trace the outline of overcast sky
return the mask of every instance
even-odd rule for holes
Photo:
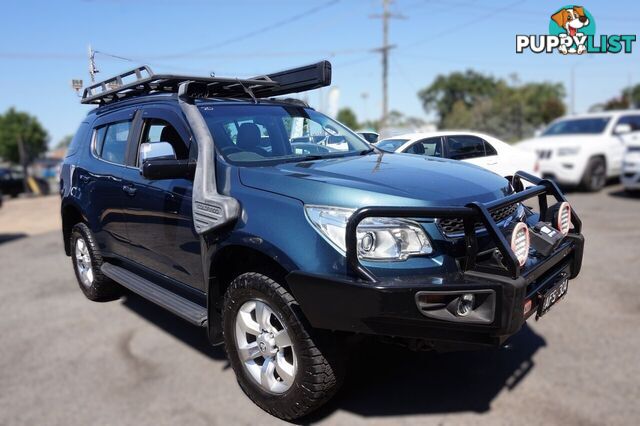
[[[90,108],[80,104],[69,83],[73,77],[89,81],[86,53],[89,43],[97,50],[98,78],[104,78],[144,63],[148,64],[157,72],[181,72],[200,75],[250,76],[326,59],[333,62],[333,84],[340,89],[340,106],[353,107],[359,119],[378,118],[381,106],[381,77],[380,54],[371,51],[382,44],[381,21],[370,16],[381,12],[381,0],[235,0],[231,2],[207,0],[141,0],[31,1],[4,1],[0,34],[0,112],[12,106],[36,115],[50,132],[52,145],[65,135],[72,133]],[[634,44],[633,54],[575,56],[515,54],[515,34],[547,34],[550,14],[565,2],[525,0],[396,0],[390,9],[403,17],[390,22],[390,42],[397,46],[390,55],[390,107],[406,114],[427,118],[415,94],[439,74],[470,68],[504,78],[516,72],[521,81],[545,81],[563,82],[569,92],[571,69],[575,70],[577,112],[584,112],[593,104],[617,95],[629,82],[640,83],[639,44]],[[635,34],[640,26],[640,2],[628,0],[612,2],[592,1],[583,4],[595,17],[597,34]],[[308,99],[313,106],[320,107],[320,93],[311,93]]]

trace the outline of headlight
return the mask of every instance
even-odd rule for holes
[[[405,260],[411,256],[433,253],[431,242],[420,225],[410,220],[395,218],[371,217],[361,221],[357,229],[357,245],[359,259],[384,261]],[[345,238],[347,222],[355,210],[351,209],[323,206],[305,206],[306,215],[316,230],[339,251],[344,255],[346,251],[346,244]]]
[[[579,153],[580,149],[579,147],[565,147],[563,148],[559,148],[557,152],[558,156],[569,156],[576,155]]]

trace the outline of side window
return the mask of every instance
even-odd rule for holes
[[[628,124],[630,125],[633,132],[640,131],[640,115],[627,115],[625,116],[624,116],[619,119],[617,124]]]
[[[406,152],[416,154],[429,156],[442,157],[442,141],[440,137],[433,137],[420,140],[411,146]]]
[[[89,124],[82,122],[72,139],[67,149],[66,156],[71,156],[77,152],[88,134]]]
[[[484,143],[484,147],[486,155],[487,156],[497,155],[497,151],[495,149],[489,142],[485,141],[483,141]]]
[[[95,154],[100,158],[106,161],[117,164],[124,164],[126,155],[127,142],[131,125],[131,121],[124,121],[113,123],[96,129],[95,134]]]
[[[470,159],[485,156],[484,141],[478,137],[467,135],[460,135],[458,136],[449,136],[447,139],[448,142],[449,158],[456,160]]]
[[[172,146],[176,154],[176,158],[179,160],[188,159],[189,155],[189,151],[187,146],[178,132],[171,124],[164,120],[158,119],[149,119],[144,121],[141,143],[150,143],[167,142]]]

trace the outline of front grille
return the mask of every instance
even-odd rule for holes
[[[552,150],[537,150],[536,152],[538,156],[539,159],[550,159],[552,156]]]
[[[628,146],[627,149],[628,152],[640,152],[640,146]]]
[[[447,218],[443,219],[439,219],[436,221],[445,236],[449,237],[464,234],[464,224],[462,218]],[[520,203],[514,203],[512,204],[489,211],[494,221],[498,223],[512,216],[517,212]],[[485,229],[483,224],[476,221],[475,226],[476,232],[481,231]]]

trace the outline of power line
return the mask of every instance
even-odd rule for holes
[[[289,24],[297,20],[305,18],[337,4],[342,0],[331,0],[327,2],[298,13],[281,20],[265,26],[231,38],[211,44],[203,46],[183,52],[174,54],[157,56],[158,59],[181,58],[190,54],[211,50],[244,40],[254,36],[263,34],[265,32],[280,28],[284,25]]]

